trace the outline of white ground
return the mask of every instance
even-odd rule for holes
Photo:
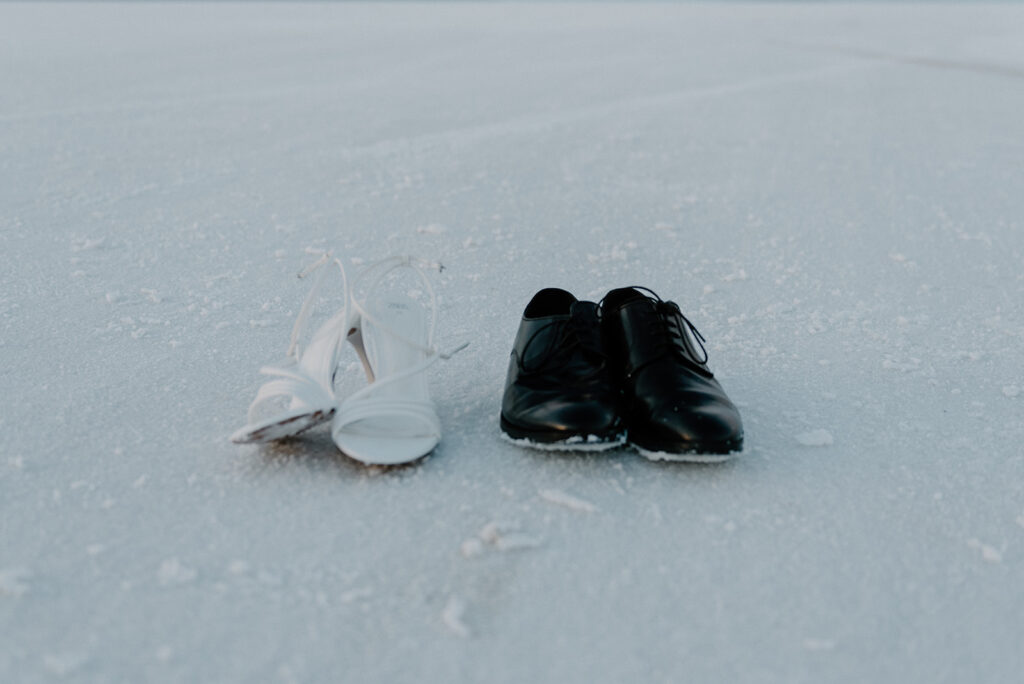
[[[1013,682],[1024,666],[1024,8],[1017,6],[468,5],[2,5],[0,20],[0,681],[437,682]],[[636,282],[678,301],[710,341],[711,364],[745,415],[748,451],[724,467],[649,463],[627,450],[582,457],[529,452],[499,440],[496,416],[507,356],[522,308],[540,286],[563,286],[586,298]],[[444,261],[441,345],[473,344],[431,376],[446,435],[437,453],[416,467],[386,471],[363,467],[336,453],[327,436],[264,449],[228,444],[258,384],[257,367],[280,357],[306,285],[294,279],[310,248],[328,244],[367,260],[406,250]]]

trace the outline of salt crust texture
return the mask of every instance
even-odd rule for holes
[[[0,654],[0,681],[435,682],[1010,682],[1020,677],[1024,562],[1024,311],[1024,9],[1018,6],[890,5],[151,4],[67,5],[0,3]],[[628,284],[644,284],[678,303],[709,340],[710,364],[743,412],[748,437],[744,454],[723,466],[651,462],[626,449],[580,455],[528,451],[498,438],[498,402],[510,346],[521,311],[537,288],[559,285],[587,299]],[[325,246],[364,263],[401,251],[443,261],[440,346],[472,345],[430,375],[446,435],[436,454],[412,468],[366,468],[338,454],[324,433],[263,449],[229,444],[258,385],[257,367],[279,360],[306,287],[294,274]],[[353,389],[363,380],[353,356],[342,374]]]

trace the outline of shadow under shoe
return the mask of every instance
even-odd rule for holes
[[[620,393],[621,411],[628,428],[629,442],[644,456],[652,460],[668,460],[714,462],[728,459],[730,453],[742,449],[743,429],[739,412],[707,367],[707,357],[700,334],[674,303],[649,296],[637,288],[622,288],[610,292],[601,302],[602,331],[614,370],[613,381]]]
[[[622,423],[619,418],[606,355],[603,348],[597,305],[593,302],[579,301],[570,293],[556,288],[547,288],[537,293],[526,308],[512,350],[502,402],[501,431],[517,443],[541,449],[598,450],[616,447],[624,442]]]

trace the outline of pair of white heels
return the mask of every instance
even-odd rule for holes
[[[261,386],[249,409],[248,424],[230,436],[235,443],[261,443],[292,437],[329,419],[333,441],[347,455],[366,464],[392,465],[412,462],[430,453],[441,439],[441,424],[431,399],[423,371],[440,358],[447,358],[452,354],[440,354],[433,344],[437,317],[437,298],[423,269],[427,263],[405,256],[391,257],[366,266],[350,287],[343,262],[328,252],[299,275],[303,277],[326,265],[304,302],[294,325],[285,363],[280,367],[262,367],[260,372],[274,378]],[[314,332],[304,349],[299,343],[333,265],[337,267],[342,279],[344,306]],[[346,340],[356,350],[370,384],[340,399],[336,394],[336,380]],[[386,280],[400,269],[412,269],[430,299],[428,308],[410,295],[388,288]],[[372,295],[359,300],[353,293],[362,288]],[[277,405],[277,410],[267,416],[266,409]]]

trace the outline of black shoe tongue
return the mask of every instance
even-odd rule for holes
[[[576,301],[570,305],[570,317],[585,320],[597,320],[597,304],[589,301]]]
[[[634,287],[627,287],[610,291],[605,297],[603,301],[603,306],[607,309],[614,309],[626,304],[637,301],[645,302],[649,302],[653,308],[655,302],[646,294]]]

